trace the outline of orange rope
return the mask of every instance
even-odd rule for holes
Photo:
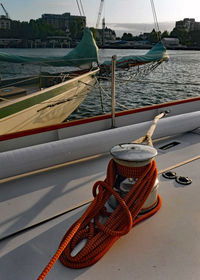
[[[149,212],[143,215],[139,215],[140,210],[151,192],[154,186],[157,175],[157,170],[155,160],[143,167],[127,167],[117,164],[112,159],[109,163],[107,170],[107,176],[105,180],[96,182],[93,187],[93,191],[94,199],[89,206],[80,219],[74,223],[66,233],[62,240],[59,248],[49,263],[38,278],[38,280],[43,280],[51,269],[57,260],[59,258],[63,265],[73,268],[83,268],[91,265],[97,262],[110,248],[119,237],[128,233],[133,226],[156,213],[161,208],[161,200],[159,196],[157,206]],[[116,179],[119,175],[122,178],[137,178],[136,182],[123,200],[120,196],[113,188],[116,183]],[[119,204],[117,208],[112,213],[108,213],[106,209],[105,204],[112,194],[117,200]],[[83,249],[74,256],[70,254],[80,241],[87,238],[87,242]],[[100,222],[103,216],[107,220],[103,223]]]

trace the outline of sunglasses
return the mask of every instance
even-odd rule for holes
[[[188,185],[192,183],[192,180],[190,178],[182,176],[177,176],[176,172],[168,171],[163,173],[162,172],[162,176],[167,179],[175,179],[176,182],[183,185]]]

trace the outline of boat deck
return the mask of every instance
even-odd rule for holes
[[[156,280],[179,279],[184,280],[200,279],[200,215],[200,205],[199,201],[200,195],[199,183],[200,179],[199,169],[200,163],[199,155],[200,145],[200,130],[196,129],[195,131],[155,140],[154,147],[159,151],[156,160],[159,173],[169,169],[174,171],[180,176],[188,176],[193,182],[189,185],[180,185],[175,180],[165,179],[160,173],[159,178],[159,193],[162,199],[162,207],[154,216],[134,227],[127,235],[120,238],[103,258],[93,266],[83,269],[74,270],[65,267],[58,261],[48,275],[46,279],[135,279],[139,280],[150,279]],[[0,221],[0,257],[0,279],[13,280],[36,279],[56,251],[61,240],[66,231],[81,215],[92,198],[91,189],[95,181],[104,179],[108,162],[110,158],[110,154],[103,154],[52,169],[26,176],[18,177],[7,180],[1,180],[0,193],[1,200],[0,207],[1,216]]]

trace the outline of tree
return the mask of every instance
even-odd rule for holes
[[[160,30],[159,32],[154,31],[156,30],[154,28],[151,33],[149,35],[148,40],[152,43],[157,43],[158,42],[161,35],[161,34]]]
[[[174,28],[170,34],[170,37],[174,38],[178,38],[181,44],[184,45],[189,45],[191,41],[190,36],[190,35],[187,31],[175,28]]]
[[[11,29],[9,30],[0,30],[0,37],[3,38],[12,38],[30,40],[39,39],[44,40],[49,36],[65,36],[66,34],[65,32],[57,28],[56,26],[47,24],[43,19],[39,19],[35,20],[32,19],[28,22],[12,21],[11,24]]]
[[[84,24],[82,19],[77,17],[77,18],[70,22],[70,30],[72,39],[79,39],[79,41],[82,37],[83,33]]]
[[[164,31],[161,35],[161,39],[164,38],[168,38],[169,36],[169,32],[168,31]]]
[[[199,45],[200,47],[200,30],[193,30],[195,31],[191,31],[190,33],[191,41],[194,43],[192,44]]]
[[[127,41],[133,41],[133,35],[130,33],[124,33],[121,39]]]

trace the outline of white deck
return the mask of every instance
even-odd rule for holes
[[[110,156],[106,154],[98,158],[67,166],[46,172],[7,182],[0,185],[1,200],[0,207],[1,216],[0,221],[0,238],[0,279],[13,280],[36,279],[55,252],[68,227],[82,214],[86,205],[42,224],[32,227],[36,224],[60,214],[84,203],[91,199],[91,189],[95,181],[105,178],[106,169]],[[89,268],[78,270],[69,269],[57,262],[48,275],[47,279],[105,279],[133,279],[142,280],[146,279],[157,280],[177,279],[184,280],[200,279],[200,202],[200,189],[199,185],[200,177],[199,172],[200,160],[196,160],[174,169],[178,175],[184,175],[192,179],[192,184],[187,186],[180,185],[173,180],[164,179],[160,174],[159,178],[160,182],[159,192],[162,198],[162,207],[153,217],[138,225],[127,235],[120,239],[99,262]],[[200,145],[200,135],[198,131],[179,135],[175,137],[155,142],[155,146],[159,152],[157,159],[158,170],[164,169],[199,155]],[[158,149],[164,145],[175,140],[181,144],[165,151]]]

